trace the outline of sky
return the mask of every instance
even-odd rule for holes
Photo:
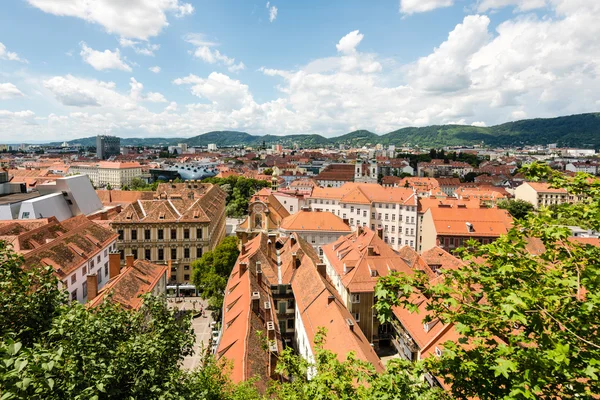
[[[600,111],[600,1],[591,0],[274,0],[267,2],[244,0],[6,0],[0,6],[0,143],[67,140],[105,133],[125,137],[189,137],[215,130],[237,130],[255,134],[317,133],[329,137],[364,128],[380,135],[403,127],[451,123],[484,126],[522,119]]]

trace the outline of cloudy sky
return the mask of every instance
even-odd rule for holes
[[[12,0],[2,2],[0,16],[0,143],[70,139],[108,133],[126,137],[187,137],[213,130],[240,130],[255,134],[319,133],[329,137],[360,128],[382,134],[402,127],[449,123],[491,125],[512,120],[600,111],[600,2],[596,0],[273,0],[265,3],[248,0]]]

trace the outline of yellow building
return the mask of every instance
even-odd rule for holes
[[[131,254],[137,259],[143,259],[159,264],[166,264],[171,260],[170,283],[190,283],[192,275],[191,263],[207,251],[211,251],[225,236],[225,208],[226,194],[219,186],[191,181],[183,183],[165,183],[158,186],[153,200],[139,200],[130,204],[110,223],[119,236],[117,247],[123,263],[126,255]]]

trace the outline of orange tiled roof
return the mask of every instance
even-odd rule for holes
[[[24,256],[24,268],[32,268],[45,265],[54,266],[57,276],[61,279],[82,265],[117,238],[117,234],[110,230],[96,224],[84,216],[80,215],[60,222],[50,223],[28,232],[19,238],[21,250],[30,250]]]
[[[548,183],[538,182],[526,182],[528,185],[532,187],[535,191],[544,193],[563,194],[567,194],[567,190],[560,188],[551,188],[549,184]]]
[[[281,223],[281,229],[289,231],[319,231],[350,232],[351,228],[339,217],[332,213],[328,212],[306,211],[302,210],[294,214],[287,216]]]
[[[503,234],[507,233],[512,226],[512,218],[506,210],[495,208],[482,208],[478,209],[462,208],[430,208],[429,211],[432,215],[436,230],[437,235],[445,235],[475,237],[498,237]],[[473,230],[469,230],[467,223],[472,224]]]
[[[413,190],[399,187],[389,188],[391,187],[384,187],[378,184],[356,183],[347,183],[337,188],[326,188],[318,187],[314,188],[312,193],[311,198],[322,199],[331,199],[338,200],[343,203],[364,204],[369,204],[373,202],[390,203],[388,202],[412,205],[416,205],[416,197]]]
[[[155,264],[145,260],[138,259],[134,261],[133,266],[122,269],[119,275],[113,278],[103,287],[95,298],[87,303],[87,307],[95,307],[103,303],[111,295],[111,302],[117,303],[128,309],[138,309],[142,304],[142,300],[141,296],[147,293],[151,293],[162,278],[166,279],[166,275],[169,270],[169,266]]]

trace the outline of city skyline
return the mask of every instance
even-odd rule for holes
[[[4,142],[60,141],[106,133],[123,137],[189,137],[213,130],[235,130],[258,134],[314,133],[329,137],[362,128],[381,134],[403,127],[453,123],[482,126],[526,118],[554,116],[597,111],[600,105],[600,46],[595,39],[600,31],[595,21],[600,17],[600,6],[591,1],[541,0],[448,0],[364,2],[269,2],[152,0],[125,7],[114,1],[87,2],[48,0],[17,0],[5,5],[0,20],[0,130]]]

